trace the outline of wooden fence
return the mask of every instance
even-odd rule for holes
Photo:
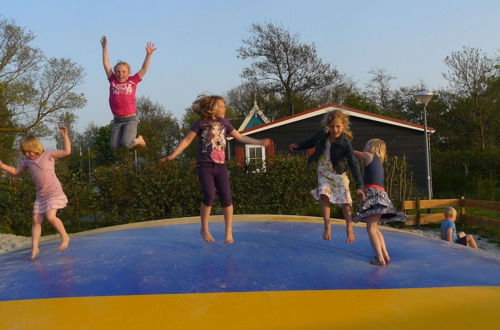
[[[499,212],[500,212],[500,202],[475,200],[463,198],[458,199],[422,200],[418,199],[411,201],[403,201],[403,208],[406,213],[409,210],[416,210],[416,214],[408,215],[407,225],[414,225],[418,226],[424,224],[443,221],[444,217],[443,213],[441,210],[437,213],[429,213],[428,210],[438,208],[442,209],[449,206],[454,207],[457,211],[457,222],[480,227],[498,230],[500,230],[500,220],[493,219],[479,216],[474,216],[466,214],[466,208],[476,208]]]

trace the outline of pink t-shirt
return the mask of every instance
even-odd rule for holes
[[[37,191],[37,198],[39,198],[51,196],[64,195],[62,187],[55,173],[55,159],[51,157],[53,150],[43,152],[35,161],[27,158],[22,161],[21,166],[23,169],[28,169],[30,172]]]
[[[135,104],[136,99],[135,98],[137,85],[142,79],[138,74],[132,75],[134,76],[129,76],[126,82],[120,83],[113,74],[107,79],[110,83],[110,91],[109,102],[111,109],[112,113],[116,116],[124,116],[136,114],[137,112]]]

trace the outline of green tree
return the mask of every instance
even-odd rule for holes
[[[139,150],[140,155],[144,156],[151,160],[159,159],[159,158],[172,152],[180,140],[180,129],[178,121],[174,117],[172,113],[165,110],[163,106],[157,103],[152,102],[148,97],[139,97],[137,100],[137,106],[140,123],[138,129],[140,134],[144,136],[147,142],[147,148],[143,150]]]
[[[473,124],[474,128],[469,132],[471,140],[475,148],[484,151],[491,142],[491,137],[494,135],[492,131],[498,131],[498,127],[491,127],[490,124],[498,115],[498,111],[497,106],[490,106],[491,98],[488,98],[487,91],[496,77],[497,72],[495,60],[491,59],[478,48],[464,47],[461,51],[454,51],[443,60],[449,69],[447,73],[443,73],[444,78],[448,80],[451,93],[455,96],[455,105],[458,107],[466,107],[470,111],[460,111],[460,120],[469,122]]]
[[[83,81],[83,69],[69,59],[61,58],[54,58],[46,59],[41,50],[29,45],[35,37],[33,33],[22,27],[16,25],[11,21],[0,19],[0,98],[2,105],[7,107],[7,112],[0,111],[0,122],[10,122],[10,125],[0,125],[0,132],[17,133],[25,132],[44,125],[52,120],[56,120],[60,112],[81,108],[87,103],[83,94],[75,92],[78,85]]]

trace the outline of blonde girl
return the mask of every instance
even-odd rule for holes
[[[101,36],[102,56],[102,61],[106,75],[110,84],[110,89],[109,104],[114,117],[113,122],[110,146],[113,151],[117,150],[122,146],[127,148],[131,148],[135,146],[146,147],[146,143],[142,135],[136,136],[139,121],[137,116],[136,101],[136,92],[137,86],[142,80],[150,65],[152,55],[156,49],[153,43],[149,42],[146,45],[146,56],[141,68],[136,74],[131,76],[131,69],[128,63],[120,61],[112,68],[110,64],[108,49],[108,41],[106,36]]]
[[[225,117],[226,107],[224,98],[216,95],[201,95],[193,102],[193,109],[201,118],[194,123],[189,132],[179,144],[172,154],[160,159],[161,163],[173,160],[187,148],[198,135],[199,139],[197,154],[197,168],[203,197],[200,209],[201,226],[200,235],[205,242],[212,243],[216,241],[210,232],[208,219],[217,194],[222,205],[225,224],[225,243],[230,244],[234,242],[232,229],[233,211],[232,198],[228,173],[225,163],[226,136],[231,136],[240,143],[262,145],[266,147],[271,143],[269,139],[258,140],[239,134]]]
[[[303,142],[289,144],[290,151],[315,147],[314,153],[309,156],[307,162],[318,161],[317,169],[318,183],[317,188],[311,191],[312,196],[317,200],[319,200],[324,222],[324,230],[322,238],[325,240],[331,240],[330,208],[330,204],[341,206],[344,217],[346,221],[346,242],[351,243],[355,241],[355,236],[352,227],[352,201],[347,172],[350,168],[355,180],[358,194],[364,199],[364,193],[362,189],[363,183],[357,161],[354,156],[353,150],[351,142],[353,135],[349,128],[349,120],[347,115],[340,110],[335,110],[326,114],[322,121],[322,129],[316,133],[307,140]]]
[[[360,206],[358,211],[354,218],[354,222],[364,221],[367,224],[366,229],[370,242],[375,253],[375,257],[369,263],[383,267],[390,261],[390,256],[388,252],[382,232],[378,229],[378,224],[397,221],[406,222],[406,215],[396,210],[393,206],[384,188],[384,171],[383,164],[386,158],[386,145],[384,141],[380,139],[371,139],[366,144],[362,152],[354,151],[355,156],[363,162],[364,166],[364,190],[366,198]]]
[[[27,136],[20,142],[20,150],[26,157],[18,168],[7,165],[0,161],[0,168],[14,177],[27,169],[30,171],[34,183],[36,187],[36,198],[33,211],[32,236],[32,252],[29,260],[33,260],[39,255],[39,241],[41,236],[42,224],[45,217],[61,236],[61,242],[59,246],[60,251],[64,250],[68,247],[70,239],[61,220],[57,216],[57,210],[65,207],[68,201],[60,183],[55,173],[55,160],[67,156],[71,154],[71,146],[67,130],[64,126],[59,128],[60,133],[63,138],[64,150],[45,150],[40,140],[36,137],[32,135]]]

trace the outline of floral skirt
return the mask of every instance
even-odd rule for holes
[[[51,209],[61,209],[66,207],[68,201],[66,195],[62,194],[62,195],[49,196],[45,197],[37,197],[35,201],[34,205],[33,214],[44,214]]]
[[[346,173],[340,175],[334,172],[332,163],[326,156],[322,155],[319,160],[317,169],[318,183],[317,188],[311,191],[312,196],[317,200],[319,200],[321,195],[327,196],[331,204],[352,204],[352,200],[349,185],[349,179]]]
[[[372,188],[365,188],[364,191],[367,197],[359,207],[358,211],[353,217],[353,222],[366,221],[366,217],[373,215],[381,215],[380,224],[383,224],[389,222],[404,222],[407,220],[407,216],[403,213],[396,210],[392,204],[386,192],[378,189]]]

